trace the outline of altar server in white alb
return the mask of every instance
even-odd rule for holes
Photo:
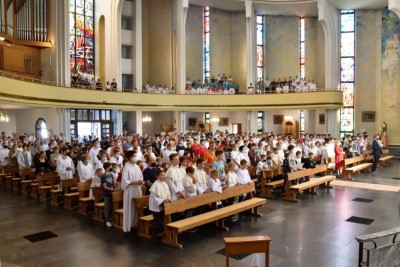
[[[171,193],[171,200],[184,199],[186,199],[185,190],[183,183],[183,177],[184,177],[182,172],[179,168],[179,157],[178,153],[173,153],[169,155],[169,159],[171,163],[170,167],[166,173],[166,182],[168,185],[170,189]]]
[[[70,156],[70,152],[69,148],[66,148],[66,147],[62,149],[62,157],[59,157],[57,163],[57,171],[59,175],[61,180],[65,180],[72,179],[75,170],[73,161],[72,160],[69,156]]]
[[[93,166],[93,165],[91,162],[89,154],[83,154],[82,159],[78,164],[77,169],[81,184],[82,183],[88,181],[92,181],[93,177],[95,176],[95,172]]]
[[[136,156],[134,151],[128,151],[126,154],[127,159],[129,160],[125,165],[123,169],[121,185],[124,191],[123,212],[124,213],[123,220],[123,232],[130,232],[132,227],[136,228],[138,224],[138,213],[136,207],[134,202],[133,204],[133,199],[141,197],[142,193],[141,188],[143,184],[143,176],[141,171],[139,167],[135,162],[135,158]]]
[[[157,180],[153,184],[150,189],[149,208],[153,215],[154,220],[152,226],[151,231],[152,239],[156,238],[158,233],[159,234],[164,232],[164,203],[171,203],[171,196],[168,184],[164,182],[165,176],[165,172],[161,169],[157,169],[156,174]]]

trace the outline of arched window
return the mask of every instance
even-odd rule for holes
[[[48,133],[46,121],[42,118],[39,118],[36,122],[35,126],[36,138],[36,139],[41,141],[42,144],[47,137],[48,137]]]

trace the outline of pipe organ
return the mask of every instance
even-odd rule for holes
[[[48,42],[48,34],[49,0],[0,0],[0,36],[16,41],[29,41],[23,43],[28,44],[28,42]]]

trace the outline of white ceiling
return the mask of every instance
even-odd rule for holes
[[[317,0],[253,0],[255,8],[258,13],[270,15],[304,16],[318,16]],[[382,9],[388,6],[388,0],[327,0],[333,5],[339,9]],[[189,3],[193,5],[206,6],[232,11],[245,11],[245,5],[244,0],[189,0]]]

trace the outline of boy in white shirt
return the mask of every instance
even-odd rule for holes
[[[219,174],[217,170],[211,170],[210,174],[210,178],[207,182],[208,187],[212,192],[216,192],[220,193],[227,188],[227,185],[222,186],[221,183],[221,181],[219,179]],[[219,202],[218,200],[217,205],[218,208],[222,208],[223,206],[220,200]]]
[[[171,203],[171,196],[168,184],[164,182],[165,176],[165,172],[161,169],[157,169],[156,172],[157,180],[153,184],[150,189],[149,210],[152,211],[153,217],[154,219],[151,230],[152,239],[157,239],[158,235],[164,233],[164,203]]]
[[[237,173],[238,179],[240,184],[242,185],[251,184],[252,182],[250,175],[247,168],[247,161],[245,160],[241,160],[240,163],[240,168]],[[243,196],[239,196],[239,202],[243,201]]]

